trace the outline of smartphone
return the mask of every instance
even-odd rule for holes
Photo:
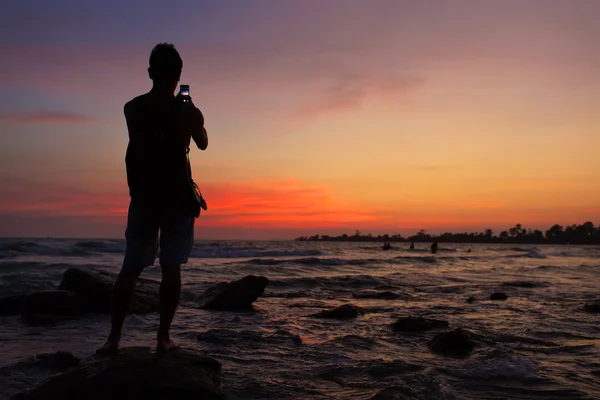
[[[183,99],[183,102],[186,103],[190,102],[190,92],[189,85],[180,85],[180,88],[179,95],[181,95]]]

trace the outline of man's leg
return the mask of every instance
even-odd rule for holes
[[[195,218],[191,212],[184,208],[173,208],[166,211],[161,222],[160,245],[160,262],[162,270],[162,278],[160,290],[160,324],[157,336],[157,351],[171,351],[179,346],[172,341],[169,333],[171,324],[180,300],[181,282],[181,265],[186,263],[193,247]]]
[[[109,353],[118,350],[123,325],[126,314],[134,294],[136,282],[143,269],[144,268],[135,269],[122,269],[117,278],[113,291],[111,308],[111,330],[106,342],[101,348],[96,351],[99,353]]]
[[[126,239],[126,252],[122,268],[116,280],[112,295],[111,314],[111,331],[106,342],[97,352],[102,353],[115,352],[118,348],[123,324],[135,290],[137,279],[145,267],[153,264],[157,250],[158,228],[157,217],[152,210],[136,207],[130,204],[128,215],[127,228],[125,233]]]
[[[172,340],[169,333],[171,324],[180,300],[181,282],[181,272],[180,265],[165,265],[160,267],[162,268],[162,279],[160,289],[160,324],[157,335],[157,351],[169,351],[178,347]]]

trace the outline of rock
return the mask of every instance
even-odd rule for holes
[[[132,400],[193,399],[219,400],[226,399],[220,389],[220,376],[221,366],[219,362],[211,358],[205,357],[194,351],[182,349],[158,356],[148,348],[132,347],[123,349],[113,356],[93,356],[81,362],[79,366],[49,379],[27,392],[13,396],[10,400],[48,400],[52,399],[89,400],[124,399]]]
[[[81,360],[69,352],[58,351],[54,353],[42,353],[25,360],[18,363],[18,365],[22,366],[26,364],[33,365],[37,367],[43,366],[44,369],[49,368],[61,371],[63,371],[78,365]]]
[[[85,310],[89,312],[102,313],[111,313],[111,297],[114,284],[117,274],[104,271],[94,270],[83,270],[75,268],[70,268],[64,272],[63,279],[58,288],[60,290],[66,290],[74,292],[83,302]],[[155,312],[159,312],[159,294],[160,282],[149,279],[139,278],[137,282],[133,301],[129,309],[129,313],[134,313],[138,314]]]
[[[68,370],[78,365],[80,360],[72,354],[67,352],[50,353],[40,354],[0,368],[0,399],[7,399],[11,396],[22,392],[34,386],[39,382],[51,376]]]
[[[600,300],[598,300],[588,303],[586,303],[583,308],[583,311],[591,313],[600,313]]]
[[[505,293],[501,292],[495,292],[490,295],[490,300],[506,300],[508,297]]]
[[[227,283],[223,282],[209,288],[198,297],[195,302],[199,307],[204,309],[227,310],[231,310],[248,309],[252,307],[252,303],[258,299],[263,293],[269,282],[268,277],[249,275],[239,280]]]
[[[65,315],[70,316],[82,314],[82,308],[81,303],[76,295],[72,292],[64,290],[47,290],[33,293],[25,297],[21,306],[21,312],[23,315],[38,314],[44,314]]]
[[[21,306],[23,301],[27,296],[27,294],[21,294],[19,295],[14,295],[6,297],[0,299],[0,315],[18,315],[21,311]]]
[[[471,297],[467,298],[466,302],[470,304],[476,301],[477,299],[473,296],[469,296]]]
[[[360,315],[364,315],[365,313],[363,309],[352,304],[345,304],[330,310],[325,310],[310,316],[320,318],[345,319],[355,318]]]
[[[364,291],[356,292],[352,294],[353,298],[364,299],[374,299],[391,300],[401,298],[402,296],[396,293],[389,291],[381,291],[383,292],[372,290],[362,290]],[[404,296],[407,297],[409,296]]]
[[[73,355],[72,353],[59,351],[54,353],[43,353],[23,360],[11,365],[0,368],[0,374],[4,374],[8,371],[13,370],[19,370],[36,368],[43,369],[52,369],[61,372],[69,369],[79,364],[80,359]]]
[[[83,313],[83,308],[81,302],[74,293],[62,290],[49,290],[29,294],[23,301],[21,305],[21,315],[23,322],[32,325],[43,325],[52,323],[79,316]]]
[[[444,320],[431,319],[419,317],[408,316],[400,318],[392,324],[392,329],[397,332],[423,332],[428,330],[440,328],[444,328],[448,327],[449,323]]]
[[[445,355],[461,355],[470,353],[476,345],[474,338],[475,335],[469,330],[462,328],[456,328],[452,330],[440,333],[430,340],[429,347],[433,352]]]

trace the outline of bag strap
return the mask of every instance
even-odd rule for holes
[[[190,150],[189,144],[186,149],[186,156],[188,173],[188,177],[193,183],[192,174],[191,165],[189,156]]]
[[[186,150],[186,156],[188,167],[188,175],[192,186],[197,192],[200,198],[200,207],[206,211],[207,209],[207,204],[203,197],[203,196],[198,185],[194,182],[192,178],[191,165],[189,157],[190,147],[188,146]]]

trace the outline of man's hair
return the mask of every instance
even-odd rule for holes
[[[149,66],[153,80],[167,81],[174,80],[179,80],[183,66],[182,60],[178,52],[172,44],[166,43],[159,43],[152,49],[149,61]]]

